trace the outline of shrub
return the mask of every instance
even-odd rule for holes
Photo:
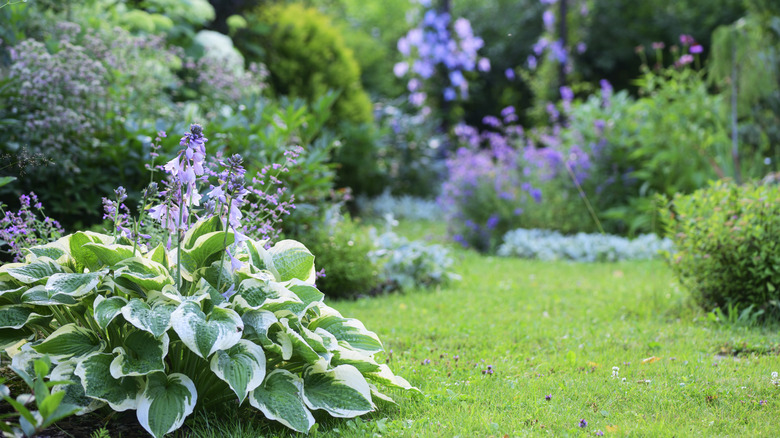
[[[752,306],[754,311],[770,312],[777,315],[780,309],[780,273],[777,268],[780,264],[780,187],[751,184],[740,186],[723,180],[688,195],[677,194],[662,212],[666,233],[674,242],[679,252],[669,256],[669,263],[681,284],[687,288],[698,303],[707,310],[714,308],[731,309],[738,312]]]
[[[324,275],[317,280],[318,288],[330,298],[355,298],[361,295],[368,295],[376,290],[380,284],[378,264],[367,255],[373,250],[372,241],[365,231],[359,228],[358,223],[347,216],[342,217],[334,208],[323,223],[303,236],[309,248],[318,255],[318,266],[324,269]]]
[[[669,239],[661,239],[653,234],[645,234],[630,240],[622,237],[610,235],[579,233],[575,235],[567,236],[555,231],[535,229],[517,229],[507,233],[497,251],[499,256],[510,256],[533,259],[550,260],[569,260],[577,262],[614,262],[626,260],[639,260],[655,258],[661,256],[661,251],[672,252],[674,247]]]
[[[375,249],[369,253],[369,257],[382,267],[380,277],[385,283],[385,289],[398,289],[406,291],[416,288],[424,288],[447,283],[461,278],[451,270],[454,261],[446,248],[440,245],[428,245],[421,241],[411,241],[390,231],[377,236],[373,228],[371,237],[374,242]]]
[[[248,60],[263,63],[269,68],[269,85],[279,95],[306,98],[310,103],[332,90],[340,93],[333,107],[334,117],[333,122],[347,121],[358,124],[371,122],[371,103],[360,83],[360,69],[351,52],[346,46],[341,35],[325,15],[312,8],[306,8],[299,4],[278,4],[260,7],[246,17],[250,27],[240,30],[234,39]]]

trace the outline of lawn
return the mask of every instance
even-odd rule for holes
[[[398,405],[361,419],[339,420],[323,417],[311,436],[445,436],[449,437],[550,435],[555,436],[664,436],[776,436],[780,400],[775,396],[780,389],[771,383],[771,371],[780,370],[780,338],[775,327],[760,327],[735,318],[720,320],[691,306],[662,261],[609,264],[577,264],[488,257],[454,248],[461,281],[444,288],[332,303],[344,315],[360,319],[384,341],[390,367],[420,389],[423,396],[396,394]],[[289,435],[283,428],[242,420],[225,420],[201,417],[183,434],[209,436]],[[401,224],[404,235],[426,237],[427,224]],[[618,377],[613,377],[614,366],[619,367]]]

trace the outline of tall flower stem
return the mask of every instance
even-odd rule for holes
[[[183,219],[183,189],[180,185],[179,190],[179,199],[180,203],[179,208],[179,216],[176,229],[177,243],[177,279],[176,277],[177,285],[177,290],[180,290],[181,284],[181,223]]]
[[[227,215],[225,219],[225,228],[223,242],[223,249],[220,260],[219,269],[218,279],[216,288],[219,293],[220,290],[221,282],[223,270],[223,265],[226,251],[227,247],[227,240],[228,234],[230,227],[230,216],[232,204],[231,199],[227,197]]]

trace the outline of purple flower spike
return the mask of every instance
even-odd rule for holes
[[[588,424],[586,420],[584,419],[580,419],[579,423],[579,427],[583,428],[587,427]]]

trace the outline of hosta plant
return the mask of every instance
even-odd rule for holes
[[[380,388],[416,389],[373,357],[383,348],[379,338],[358,320],[346,318],[323,302],[323,296],[314,285],[314,257],[302,243],[286,239],[265,250],[266,243],[242,236],[242,241],[234,245],[235,234],[216,216],[193,223],[181,239],[179,248],[170,251],[161,245],[149,249],[122,236],[115,237],[91,232],[77,232],[48,244],[29,248],[24,262],[0,266],[0,348],[14,346],[13,367],[32,372],[34,361],[47,354],[53,362],[51,380],[76,382],[54,386],[53,392],[64,392],[62,403],[78,406],[81,414],[106,406],[116,411],[136,410],[139,423],[153,436],[160,437],[179,428],[193,411],[248,403],[268,418],[300,432],[307,432],[315,422],[312,411],[323,410],[335,417],[355,417],[374,410],[376,400],[390,400]],[[225,261],[225,245],[232,245],[231,256]]]

